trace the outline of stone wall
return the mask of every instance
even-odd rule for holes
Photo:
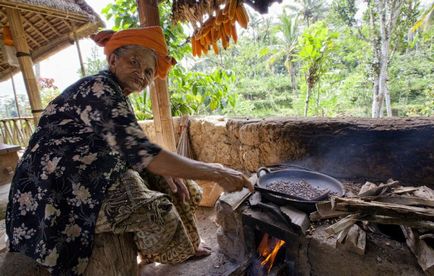
[[[259,167],[284,162],[290,162],[329,174],[336,177],[377,181],[382,181],[393,178],[412,185],[434,185],[434,118],[409,118],[375,119],[344,118],[336,119],[312,118],[281,118],[261,120],[237,119],[230,120],[220,117],[191,118],[190,133],[191,143],[197,159],[206,162],[216,162],[248,172],[255,172]],[[152,141],[155,135],[151,121],[140,123]],[[179,128],[177,119],[175,119],[175,129]]]

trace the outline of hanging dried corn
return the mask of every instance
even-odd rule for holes
[[[214,11],[215,15],[210,15],[208,19],[203,23],[199,29],[195,31],[191,38],[192,50],[192,55],[200,57],[202,53],[206,55],[212,46],[212,48],[215,54],[219,53],[218,41],[220,40],[222,48],[227,49],[231,38],[237,44],[238,38],[235,23],[238,22],[239,26],[246,29],[249,22],[249,18],[243,3],[238,0],[226,0],[225,6],[221,9]]]

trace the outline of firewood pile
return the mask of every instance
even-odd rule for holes
[[[406,239],[406,243],[417,259],[421,267],[427,275],[434,275],[434,235],[434,191],[426,186],[416,187],[402,187],[398,181],[390,180],[386,183],[376,184],[367,182],[363,185],[358,195],[346,198],[338,197],[332,197],[330,201],[317,203],[317,211],[310,215],[311,221],[334,218],[342,218],[335,223],[329,226],[326,230],[330,235],[337,235],[336,246],[363,255],[366,248],[366,232],[375,231],[374,224],[386,224],[399,225]]]

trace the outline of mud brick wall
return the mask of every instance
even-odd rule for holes
[[[260,167],[285,162],[299,165],[323,172],[339,178],[383,181],[393,178],[401,181],[405,184],[434,186],[434,118],[404,118],[382,119],[341,118],[335,119],[313,118],[280,118],[260,120],[238,119],[230,119],[219,117],[192,118],[189,131],[192,145],[197,159],[207,162],[216,162],[245,171],[254,172]],[[150,139],[154,139],[154,134],[152,122],[142,122],[141,124]],[[178,124],[176,119],[174,128],[178,129]]]

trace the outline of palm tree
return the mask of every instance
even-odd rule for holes
[[[324,5],[324,1],[322,0],[295,0],[295,4],[289,4],[286,6],[296,14],[303,17],[303,19],[305,22],[307,26],[309,26],[316,21],[322,17],[324,13],[327,9]]]
[[[297,82],[296,78],[297,74],[297,67],[295,63],[293,58],[296,53],[296,49],[299,32],[298,31],[299,24],[298,23],[298,16],[289,16],[285,9],[279,17],[279,22],[275,25],[274,32],[281,33],[284,39],[279,41],[281,42],[272,47],[272,54],[268,60],[268,64],[271,65],[284,58],[285,60],[284,65],[290,76],[291,80],[291,88],[293,92],[297,92]]]
[[[273,30],[275,32],[282,34],[283,38],[275,45],[271,47],[272,54],[269,58],[267,62],[270,66],[271,65],[284,58],[285,60],[284,65],[290,76],[291,80],[291,88],[294,93],[297,89],[296,77],[297,73],[296,64],[294,63],[293,56],[295,55],[298,36],[298,17],[296,16],[291,17],[287,15],[286,11],[284,10],[282,15],[279,16],[279,23],[276,24]]]
[[[291,79],[291,84],[292,90],[294,93],[297,89],[296,76],[296,65],[293,61],[293,57],[295,53],[296,49],[297,42],[298,36],[298,16],[293,17],[289,17],[285,11],[279,18],[281,22],[277,25],[284,38],[284,43],[281,51],[285,56],[285,61],[284,65],[290,75]]]
[[[432,3],[430,7],[429,7],[425,10],[420,18],[412,27],[410,31],[412,32],[416,32],[418,29],[422,27],[423,30],[425,30],[429,27],[433,25],[434,19],[434,3]]]

